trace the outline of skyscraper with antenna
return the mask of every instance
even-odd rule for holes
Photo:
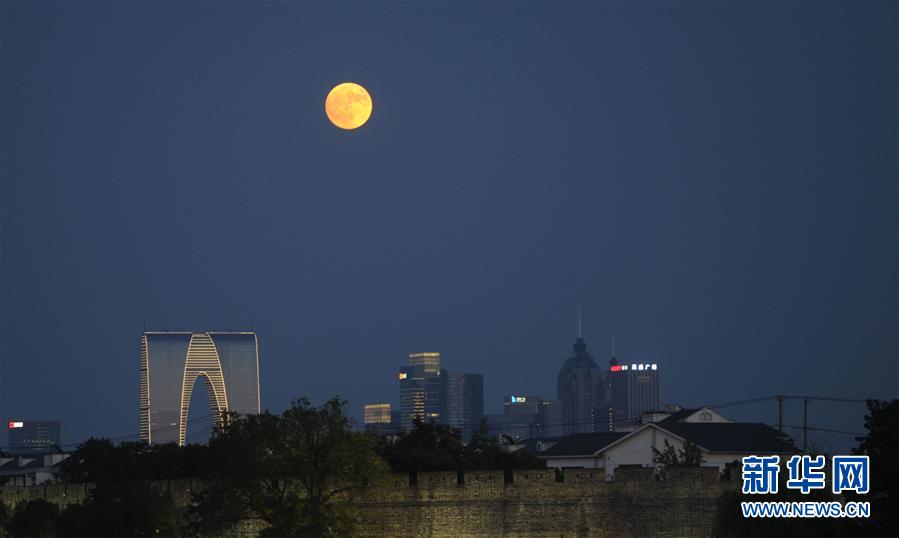
[[[581,308],[578,306],[577,337],[573,345],[573,351],[565,360],[559,372],[557,384],[557,397],[562,403],[563,434],[591,432],[608,430],[608,405],[606,401],[606,390],[607,383],[604,369],[600,368],[586,349],[587,345],[583,337]]]

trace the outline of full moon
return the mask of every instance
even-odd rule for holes
[[[334,87],[327,96],[325,103],[325,111],[330,121],[336,126],[342,129],[349,130],[355,129],[366,123],[372,114],[372,100],[365,88],[358,84],[350,82],[344,82]]]

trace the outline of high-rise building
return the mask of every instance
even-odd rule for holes
[[[376,403],[372,404],[364,404],[364,425],[375,424],[389,424],[391,420],[391,405],[388,403]]]
[[[557,395],[562,404],[562,426],[563,434],[602,431],[607,431],[608,406],[606,400],[606,380],[605,371],[599,368],[592,356],[586,350],[587,345],[580,334],[573,345],[573,352],[567,357],[560,370],[557,383]]]
[[[443,382],[443,402],[441,408],[441,421],[459,431],[466,442],[478,429],[484,415],[483,390],[483,374],[452,374],[442,370],[441,375]]]
[[[8,437],[10,453],[24,453],[47,452],[60,445],[61,428],[59,420],[48,420],[28,421],[10,420],[9,425]]]
[[[539,396],[506,395],[503,402],[503,415],[489,415],[488,430],[489,435],[505,435],[514,440],[530,439],[562,436],[562,415],[561,402],[557,400],[546,400]]]
[[[437,375],[440,370],[440,352],[418,352],[409,354],[409,366],[421,366],[426,374]]]
[[[609,375],[610,379],[611,403],[609,414],[609,425],[611,430],[626,430],[636,424],[645,412],[660,410],[660,385],[658,364],[652,363],[642,363],[618,364],[617,358],[612,357]]]
[[[563,433],[563,421],[564,423],[562,403],[560,400],[542,400],[538,409],[536,420],[536,438],[562,437]]]
[[[401,368],[398,375],[400,386],[400,405],[401,417],[400,426],[405,431],[411,431],[415,420],[441,422],[441,407],[443,396],[443,384],[441,376],[439,352],[421,352],[409,354],[409,365]]]
[[[196,383],[201,379],[206,386],[213,420],[220,427],[227,413],[256,414],[260,412],[258,341],[255,332],[146,332],[141,336],[140,368],[140,439],[148,443],[159,444],[172,442],[185,445],[191,396]]]
[[[396,414],[393,412],[389,403],[364,404],[364,425],[366,430],[373,431],[385,435],[396,433],[398,424],[395,423]]]

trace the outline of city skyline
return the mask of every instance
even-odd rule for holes
[[[318,403],[340,394],[358,420],[363,404],[396,393],[395,368],[411,350],[438,349],[453,371],[483,373],[486,412],[498,412],[501,395],[523,392],[554,399],[558,369],[575,333],[576,305],[584,304],[584,336],[602,367],[614,333],[621,360],[665,365],[663,402],[693,407],[777,395],[893,398],[899,385],[897,289],[896,160],[896,67],[895,5],[834,3],[569,3],[355,4],[49,3],[3,2],[0,25],[0,415],[5,419],[54,418],[63,423],[63,444],[98,436],[135,436],[137,336],[146,328],[251,328],[261,335],[263,407],[280,411],[299,395]],[[324,108],[328,91],[348,80],[367,89],[375,106],[364,126],[344,132],[329,121]],[[865,406],[814,401],[809,408],[811,425],[859,433]],[[727,410],[734,419],[777,420],[777,404],[767,401]],[[801,422],[802,401],[788,400],[784,423]],[[836,449],[849,449],[853,435],[823,437]]]

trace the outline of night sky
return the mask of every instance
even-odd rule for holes
[[[620,359],[660,363],[663,402],[693,406],[782,393],[891,398],[899,393],[897,293],[897,6],[893,3],[382,3],[1,3],[0,118],[2,367],[0,413],[3,419],[62,419],[65,444],[96,436],[138,436],[138,340],[143,330],[256,329],[260,339],[263,407],[279,411],[298,395],[318,403],[338,393],[356,418],[367,401],[398,402],[397,370],[415,350],[439,350],[448,371],[484,373],[486,412],[500,412],[503,393],[554,396],[557,372],[576,335],[577,307],[582,304],[584,335],[599,364],[607,364],[613,333]],[[343,80],[363,84],[374,100],[373,118],[358,131],[340,131],[327,121],[322,107],[328,91]],[[811,425],[860,432],[863,405],[811,403]],[[721,410],[736,419],[775,422],[775,403]],[[821,438],[838,450],[854,445],[851,435]],[[787,424],[801,424],[801,403],[788,406]]]

